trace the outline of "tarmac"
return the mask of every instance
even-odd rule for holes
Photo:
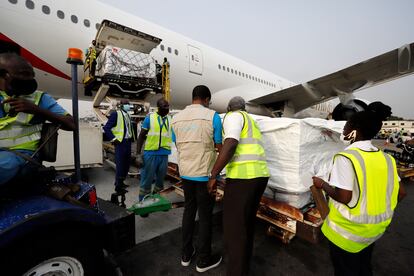
[[[124,276],[151,275],[198,275],[195,269],[195,260],[187,267],[182,267],[180,263],[181,253],[181,221],[183,208],[177,208],[166,212],[152,213],[146,218],[136,217],[136,246],[129,250],[118,255],[115,259]],[[324,238],[319,244],[313,244],[296,237],[288,244],[282,244],[277,238],[265,235],[269,224],[257,219],[253,257],[251,261],[251,268],[250,275],[333,275],[333,270],[329,255],[328,243]],[[414,275],[414,236],[411,232],[414,228],[414,216],[410,213],[414,211],[414,181],[404,180],[408,195],[398,206],[391,224],[382,238],[376,242],[372,260],[374,275]],[[89,179],[90,183],[95,184],[99,196],[104,199],[109,199],[113,190],[114,170],[106,165],[102,168],[89,169],[83,172]],[[221,219],[222,213],[220,204],[216,204],[213,228],[213,252],[222,253],[225,258],[219,267],[203,273],[203,275],[225,275],[226,267],[226,253],[223,248],[222,224]],[[130,187],[126,202],[127,206],[131,206],[137,199],[139,187],[139,178],[128,178],[126,182]],[[171,192],[169,199],[173,201],[183,201],[183,198]],[[170,181],[166,181],[165,186],[171,185]],[[195,233],[194,242],[197,238]]]

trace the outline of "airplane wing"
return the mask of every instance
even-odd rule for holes
[[[338,96],[347,94],[364,89],[398,78],[414,73],[414,42],[391,51],[367,60],[331,74],[285,89],[254,99],[249,100],[250,103],[262,105],[272,109],[280,108],[281,105],[287,105],[295,113],[312,106],[321,103]]]

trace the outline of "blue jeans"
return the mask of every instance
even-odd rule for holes
[[[12,152],[0,150],[0,185],[7,183],[10,180],[17,175],[20,169],[25,165],[26,161],[21,157],[17,155]],[[26,153],[29,157],[33,152],[32,151],[20,150],[18,150],[22,153]]]
[[[126,178],[127,177],[130,165],[131,155],[131,140],[129,139],[124,139],[121,143],[116,145],[115,148],[116,173],[115,186],[121,185]]]
[[[154,193],[158,192],[163,189],[164,178],[167,172],[168,162],[168,155],[149,155],[144,152],[143,159],[144,163],[141,171],[141,179],[139,196],[139,200],[141,200],[147,195],[151,193],[153,180],[155,182]]]

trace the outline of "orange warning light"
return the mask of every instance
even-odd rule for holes
[[[70,64],[76,65],[80,65],[83,64],[83,55],[82,50],[81,50],[77,48],[69,48],[68,51],[68,56],[66,62]]]

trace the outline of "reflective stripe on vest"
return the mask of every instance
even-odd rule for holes
[[[111,130],[117,141],[118,140],[121,143],[124,137],[124,118],[122,112],[123,111],[118,110],[117,113],[117,123]]]
[[[40,100],[43,94],[44,93],[40,91],[36,91],[31,94],[27,95],[22,95],[18,97],[29,101],[37,105],[39,105]],[[24,124],[28,124],[31,120],[33,118],[34,114],[19,112],[16,117],[12,117],[10,118],[15,118],[16,121],[21,123]],[[0,94],[5,100],[11,98],[6,92],[0,90]],[[6,102],[3,106],[4,111],[9,114],[10,108],[10,104]]]
[[[230,178],[249,179],[261,177],[268,177],[269,173],[266,161],[265,153],[261,139],[261,132],[252,117],[243,111],[237,111],[243,116],[244,122],[243,128],[241,132],[239,141],[236,150],[232,159],[226,167],[226,176]],[[231,113],[230,111],[226,116]]]
[[[347,158],[351,161],[356,174],[360,195],[357,204],[351,208],[332,199],[329,201],[330,212],[322,227],[322,231],[328,239],[339,247],[349,252],[353,253],[358,252],[375,241],[380,238],[391,221],[397,201],[399,187],[395,161],[387,154],[380,151],[374,152],[367,152],[357,149],[351,149],[337,154]]]
[[[145,144],[144,150],[158,150],[162,148],[169,150],[171,149],[171,128],[170,124],[171,120],[170,116],[167,115],[164,123],[161,129],[160,122],[163,118],[157,114],[159,113],[150,114],[150,128],[148,132]]]
[[[20,112],[16,116],[12,117],[8,116],[0,118],[0,147],[11,149],[17,149],[36,150],[39,141],[41,137],[42,124],[38,124],[34,125],[30,124],[30,122],[34,115],[26,113]],[[35,92],[29,95],[20,96],[19,97],[32,102],[37,105],[39,105],[43,92],[39,91],[35,91]],[[3,107],[5,112],[8,113],[10,110],[10,106],[7,102]],[[5,99],[11,98],[3,91],[0,91],[0,95]]]

